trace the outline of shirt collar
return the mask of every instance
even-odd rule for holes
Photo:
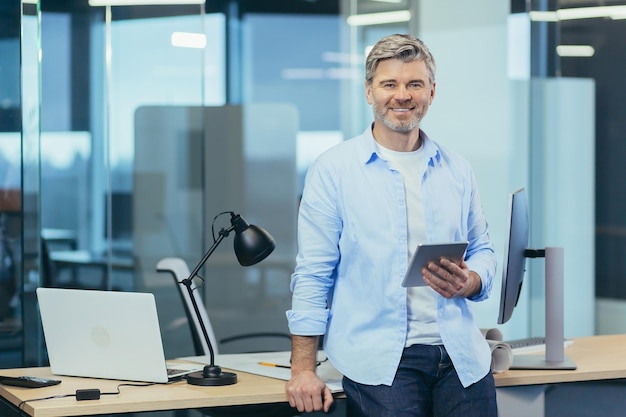
[[[377,154],[377,145],[372,133],[373,123],[363,132],[360,138],[363,146],[359,147],[359,158],[365,165],[377,159],[382,159],[380,155]],[[424,153],[428,161],[428,165],[431,166],[440,165],[441,161],[441,153],[438,144],[430,139],[424,131],[420,129],[420,136],[422,139],[422,146],[424,149]]]

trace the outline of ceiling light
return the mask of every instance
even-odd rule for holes
[[[561,9],[554,11],[533,11],[529,12],[529,16],[532,21],[539,21],[554,22],[558,21],[582,19],[599,18],[604,18],[621,19],[626,18],[626,6],[607,6],[589,7],[575,8]]]
[[[558,15],[556,11],[533,11],[529,12],[530,21],[549,22],[555,22],[559,20]]]
[[[347,24],[351,26],[362,26],[383,24],[405,22],[411,20],[411,12],[408,10],[397,11],[354,15],[347,16]]]
[[[557,12],[560,20],[572,20],[576,19],[599,18],[611,17],[613,15],[619,15],[624,14],[626,10],[626,6],[600,6],[598,7],[586,7],[582,8],[560,9]]]
[[[171,44],[176,47],[181,47],[203,49],[206,45],[206,37],[204,34],[200,33],[174,32],[171,36]]]
[[[591,57],[596,53],[593,47],[589,45],[560,45],[556,47],[557,54],[561,57]]]
[[[130,6],[153,5],[175,5],[198,4],[204,4],[206,0],[89,0],[89,6]]]

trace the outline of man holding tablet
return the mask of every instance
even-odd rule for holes
[[[319,337],[324,335],[324,350],[331,362],[344,376],[343,385],[347,400],[348,415],[352,417],[497,416],[494,380],[490,370],[491,357],[488,345],[474,321],[468,300],[481,301],[489,296],[496,267],[495,258],[472,169],[465,159],[429,138],[419,126],[435,96],[435,62],[427,47],[412,35],[391,35],[380,40],[367,56],[365,86],[367,102],[373,107],[374,121],[361,135],[340,144],[322,154],[309,170],[300,207],[298,223],[299,252],[291,283],[293,294],[292,309],[287,312],[292,339],[292,377],[285,387],[289,402],[300,411],[329,410],[333,401],[330,391],[316,375],[316,355]],[[458,264],[447,259],[435,259],[421,270],[425,286],[402,286],[410,259],[419,243],[468,242],[465,257]]]

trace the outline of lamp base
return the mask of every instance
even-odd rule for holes
[[[237,376],[235,373],[227,372],[222,372],[221,367],[208,365],[200,372],[194,372],[187,375],[187,381],[189,384],[203,386],[216,386],[231,385],[237,383]]]

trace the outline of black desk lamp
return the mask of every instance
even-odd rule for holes
[[[234,245],[234,250],[239,263],[243,266],[251,266],[265,259],[275,249],[275,242],[271,235],[264,229],[250,224],[238,214],[231,212],[223,212],[214,217],[213,224],[219,215],[231,214],[231,226],[225,229],[221,228],[217,240],[213,234],[214,242],[199,263],[185,280],[181,281],[187,289],[210,354],[210,364],[205,366],[203,371],[191,373],[186,377],[189,384],[205,386],[217,386],[235,384],[237,380],[237,374],[228,372],[222,372],[221,367],[214,365],[215,354],[207,331],[194,296],[192,286],[192,281],[222,240],[229,235],[231,231],[235,230]]]

